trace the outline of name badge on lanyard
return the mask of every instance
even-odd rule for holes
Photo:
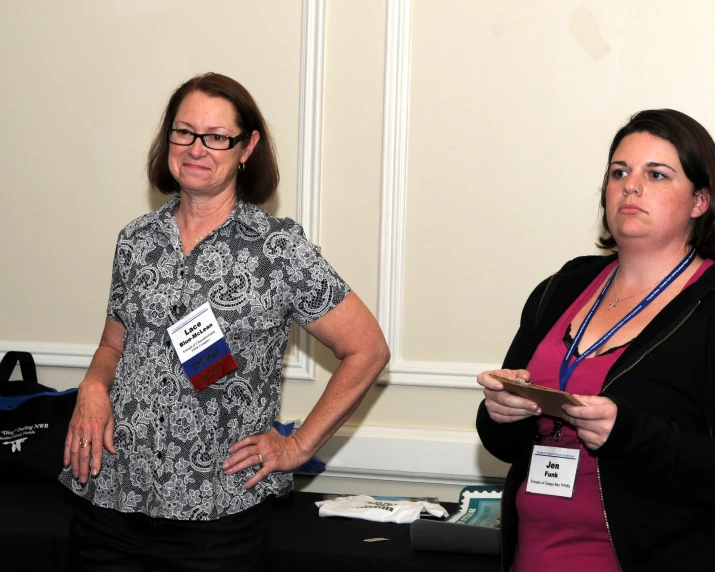
[[[572,498],[580,454],[580,449],[534,445],[527,479],[526,492]]]
[[[544,446],[535,444],[532,450],[531,462],[525,492],[572,498],[581,450],[569,448]],[[680,276],[695,258],[695,252],[693,248],[670,273],[655,286],[647,296],[597,341],[572,362],[575,353],[586,329],[614,279],[619,267],[614,269],[592,307],[585,317],[563,359],[559,372],[559,386],[561,391],[565,391],[568,382],[576,367],[589,355],[605,344],[616,332],[639,313],[676,279]],[[553,438],[559,433],[559,427],[555,427]]]
[[[206,302],[182,319],[167,329],[174,348],[179,358],[185,373],[196,390],[201,391],[237,368],[236,364],[209,303]]]

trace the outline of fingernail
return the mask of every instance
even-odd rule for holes
[[[227,460],[226,462],[224,462],[222,466],[224,469],[228,469],[230,465],[229,464]]]

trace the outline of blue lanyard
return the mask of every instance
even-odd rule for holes
[[[695,257],[695,250],[693,249],[668,276],[663,279],[642,301],[581,355],[569,366],[571,360],[587,327],[605,295],[619,268],[615,268],[608,279],[603,289],[581,325],[561,364],[559,375],[560,390],[564,391],[567,383],[576,367],[589,355],[606,343],[618,330],[639,313],[676,279],[688,267]]]

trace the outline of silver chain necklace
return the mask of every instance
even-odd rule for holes
[[[653,289],[661,280],[658,281],[652,285],[641,291],[622,298],[618,296],[616,289],[616,285],[617,275],[613,282],[613,291],[615,299],[609,306],[608,310],[615,308],[620,301],[626,300]]]

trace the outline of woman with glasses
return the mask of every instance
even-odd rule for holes
[[[486,395],[477,415],[477,427],[484,446],[498,458],[511,464],[502,501],[503,569],[516,571],[595,570],[602,572],[624,570],[712,570],[712,546],[715,535],[712,514],[715,507],[715,259],[715,142],[700,124],[683,113],[666,109],[637,112],[617,133],[611,145],[601,191],[603,231],[598,245],[612,254],[576,258],[536,288],[525,304],[519,329],[499,371],[482,373],[478,379]],[[512,394],[493,374],[570,392],[581,404],[566,404],[545,416],[538,402]]]
[[[211,73],[191,78],[172,94],[148,157],[148,178],[157,191],[176,195],[157,210],[133,221],[121,231],[117,242],[106,322],[102,338],[81,387],[67,437],[62,482],[79,496],[71,534],[76,570],[264,570],[267,562],[266,500],[291,490],[293,470],[308,461],[350,415],[390,357],[377,321],[292,220],[275,218],[258,206],[274,196],[279,176],[271,137],[261,113],[247,90],[231,78]],[[293,320],[331,349],[341,362],[313,410],[293,436],[282,437],[273,426],[280,410],[282,364]]]

